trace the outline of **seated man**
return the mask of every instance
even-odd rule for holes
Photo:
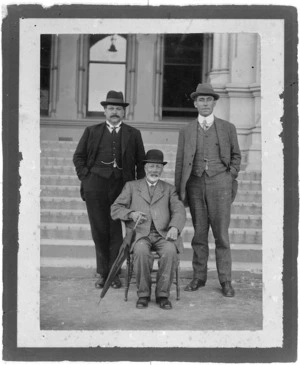
[[[178,197],[174,186],[159,179],[165,164],[163,154],[160,150],[149,150],[144,161],[144,165],[146,177],[140,180],[127,182],[120,195],[111,206],[111,215],[114,220],[119,219],[125,221],[127,225],[133,226],[136,221],[140,219],[139,223],[136,229],[136,235],[135,240],[132,245],[134,268],[136,277],[138,300],[135,306],[140,309],[147,307],[150,300],[151,292],[151,273],[153,265],[153,255],[150,250],[155,251],[160,255],[155,296],[156,294],[156,303],[163,309],[171,309],[172,305],[168,298],[178,258],[177,254],[182,251],[182,240],[179,235],[184,227],[186,219],[186,212],[184,206]]]

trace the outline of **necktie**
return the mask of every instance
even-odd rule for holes
[[[203,126],[204,131],[207,131],[209,127],[206,120],[204,118],[203,122],[202,126]]]
[[[149,191],[151,199],[153,197],[155,186],[156,185],[152,184],[149,186]]]
[[[117,128],[116,127],[112,127],[112,137],[115,137],[116,135],[116,130]]]

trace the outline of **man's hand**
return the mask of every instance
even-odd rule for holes
[[[170,240],[174,241],[177,240],[178,236],[178,229],[174,227],[171,227],[168,232],[166,238],[166,240]]]
[[[146,221],[147,219],[147,217],[145,213],[138,211],[136,212],[132,212],[129,214],[129,218],[133,220],[135,222],[140,218],[139,224],[140,224]]]

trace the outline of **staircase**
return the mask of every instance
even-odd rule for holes
[[[41,141],[41,148],[41,267],[76,267],[95,268],[95,250],[91,235],[85,203],[80,199],[79,188],[80,183],[76,175],[72,159],[77,142],[69,141]],[[253,270],[260,271],[262,263],[262,226],[261,187],[261,171],[241,171],[239,175],[239,190],[232,208],[230,231],[230,239],[232,251],[233,270]],[[182,234],[185,249],[181,259],[181,269],[191,270],[192,249],[190,243],[193,236],[193,228],[190,213],[187,208],[187,222]],[[164,146],[158,145],[145,145],[145,149],[155,148],[162,149],[168,162],[164,169],[162,179],[174,184],[175,159],[177,146],[173,145]],[[209,235],[210,249],[209,268],[215,269],[214,239],[210,231]]]

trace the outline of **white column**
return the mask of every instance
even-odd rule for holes
[[[87,82],[86,78],[87,70],[87,61],[86,63],[87,50],[88,36],[84,35],[80,35],[78,39],[77,51],[77,55],[78,61],[77,60],[78,67],[77,72],[78,74],[76,78],[77,82],[76,89],[77,115],[79,119],[86,116],[86,88]]]
[[[136,83],[136,64],[137,60],[136,49],[137,49],[136,44],[136,35],[129,35],[128,38],[128,50],[127,69],[126,95],[126,101],[129,102],[129,106],[127,108],[126,119],[131,120],[135,119],[134,118],[134,108],[136,101],[135,87]]]
[[[163,65],[163,51],[164,53],[163,46],[164,44],[163,39],[163,35],[159,34],[157,38],[155,49],[155,69],[154,102],[154,120],[157,121],[161,120],[162,116],[162,99]]]
[[[210,73],[210,80],[213,85],[222,85],[226,84],[229,80],[229,33],[217,33],[213,35],[213,65],[212,69]]]
[[[50,87],[50,97],[49,110],[49,114],[51,117],[55,117],[56,113],[57,94],[58,82],[58,49],[59,39],[57,35],[53,35],[52,37],[51,62],[51,66]]]
[[[261,76],[261,52],[260,37],[257,33],[256,38],[256,59],[255,68],[256,66],[255,75],[255,82],[252,84],[250,86],[251,91],[254,98],[254,125],[251,131],[251,141],[248,154],[248,159],[247,170],[261,170],[261,86],[260,88],[261,82],[260,78]]]
[[[155,89],[154,90],[155,70],[154,55],[155,49],[156,35],[150,34],[137,34],[138,59],[137,64],[138,73],[139,77],[137,78],[136,99],[135,110],[134,112],[136,121],[150,122],[154,120]]]

